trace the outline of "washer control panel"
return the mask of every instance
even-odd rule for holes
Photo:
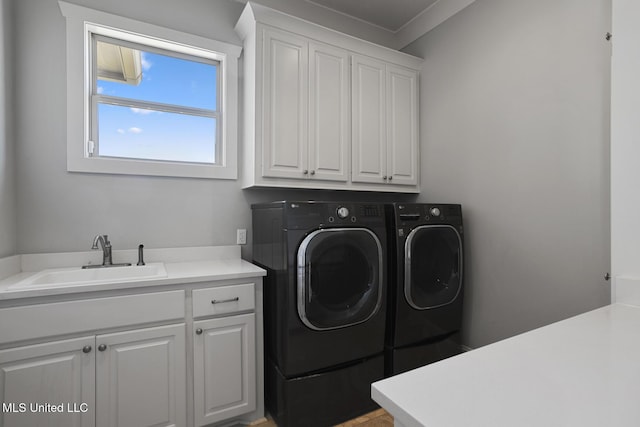
[[[384,223],[385,219],[384,210],[384,205],[368,204],[342,203],[331,204],[327,204],[328,211],[326,219],[328,223],[331,223],[335,225],[342,224],[369,223],[369,224]]]

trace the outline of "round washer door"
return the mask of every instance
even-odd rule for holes
[[[383,280],[383,257],[381,244],[378,238],[372,231],[362,228],[335,228],[317,230],[307,235],[298,248],[297,259],[298,270],[297,287],[297,299],[298,315],[304,324],[313,330],[325,330],[345,327],[364,322],[373,316],[379,309],[381,304]]]
[[[462,242],[459,232],[451,225],[427,225],[417,227],[410,232],[405,242],[405,274],[404,289],[405,297],[410,306],[419,310],[435,308],[452,303],[460,293],[462,286]]]

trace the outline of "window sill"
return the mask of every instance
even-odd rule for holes
[[[212,179],[224,179],[233,180],[237,179],[237,169],[235,165],[230,166],[189,163],[155,161],[149,160],[134,160],[98,157],[92,158],[78,158],[74,159],[69,157],[67,160],[67,171],[72,172],[133,175],[176,177]]]

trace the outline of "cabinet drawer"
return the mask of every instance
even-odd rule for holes
[[[255,296],[253,283],[235,285],[193,290],[193,317],[198,317],[215,315],[231,313],[241,311],[253,310],[255,306]]]

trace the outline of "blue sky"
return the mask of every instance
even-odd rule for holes
[[[103,104],[99,108],[99,148],[101,156],[128,157],[159,160],[176,160],[190,162],[215,162],[215,153],[210,140],[216,135],[216,122],[211,118]],[[147,101],[212,110],[216,108],[216,66],[200,63],[147,52],[142,52],[143,75],[141,83],[137,85],[101,80],[97,81],[98,93],[102,94]]]

